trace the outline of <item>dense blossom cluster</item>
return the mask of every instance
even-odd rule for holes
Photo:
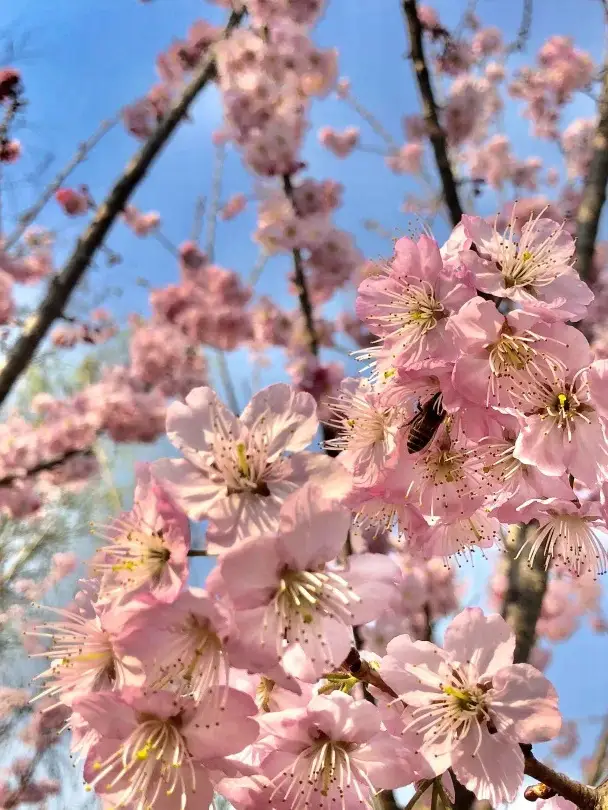
[[[537,195],[506,204],[496,217],[464,216],[442,247],[429,234],[396,240],[390,260],[365,264],[351,236],[332,224],[344,190],[338,182],[301,176],[310,100],[332,92],[358,110],[347,79],[337,80],[337,53],[314,45],[309,30],[324,8],[322,0],[249,0],[249,26],[225,36],[201,20],[157,59],[158,84],[122,113],[127,132],[148,139],[194,71],[213,55],[225,118],[214,145],[234,144],[258,181],[256,241],[265,257],[283,253],[295,257],[292,290],[301,300],[295,313],[254,292],[253,282],[215,263],[194,240],[169,249],[178,257],[179,282],[150,291],[150,318],[131,317],[127,365],[107,367],[66,398],[36,395],[29,414],[10,413],[0,431],[0,512],[11,518],[35,514],[55,489],[77,486],[98,471],[97,439],[149,443],[166,435],[176,454],[139,467],[132,507],[95,531],[103,538],[73,603],[27,633],[28,650],[49,663],[34,681],[39,689],[24,739],[36,753],[15,763],[0,784],[0,808],[44,801],[59,790],[56,780],[33,778],[38,756],[67,727],[87,785],[109,809],[172,810],[208,805],[217,792],[239,810],[351,810],[373,804],[379,790],[430,785],[450,804],[455,780],[494,807],[514,800],[523,783],[526,745],[552,740],[554,756],[568,756],[578,744],[575,723],[562,723],[555,689],[543,674],[551,651],[537,645],[526,663],[513,663],[517,639],[499,612],[511,583],[500,566],[490,582],[490,615],[469,606],[453,565],[502,546],[506,523],[532,522],[520,555],[551,572],[536,627],[537,639],[554,642],[570,638],[585,615],[596,632],[607,632],[597,577],[608,569],[608,348],[600,325],[606,309],[601,250],[596,250],[597,299],[574,269],[574,217],[591,154],[595,121],[578,119],[559,133],[562,107],[593,80],[594,62],[567,37],[552,37],[540,48],[536,66],[507,79],[508,46],[497,28],[482,27],[471,12],[454,38],[429,6],[417,8],[433,64],[447,88],[439,113],[460,188],[527,191]],[[259,359],[268,347],[284,348],[292,385],[278,383],[258,391],[240,414],[233,413],[208,384],[204,347],[229,352],[244,345]],[[494,128],[505,104],[501,89],[522,102],[538,136],[560,142],[569,180],[551,203],[538,190],[561,180],[536,157],[518,158],[508,137]],[[0,249],[0,322],[15,325],[12,283],[33,283],[52,273],[53,234],[29,228],[14,251]],[[389,170],[427,180],[428,125],[422,115],[405,116],[401,146],[366,111],[362,112],[387,149],[380,151]],[[52,337],[57,348],[105,342],[118,331],[111,318],[98,311],[82,322],[67,317]],[[10,586],[22,599],[38,599],[77,565],[74,556],[57,554],[44,580],[16,579]],[[344,379],[344,366],[320,356],[316,348],[336,348],[340,332],[356,345],[368,375]],[[362,147],[359,127],[325,127],[318,132],[319,142],[340,160]],[[53,196],[66,217],[84,217],[96,208],[86,186],[65,187]],[[160,238],[161,215],[126,205],[118,215],[135,236]],[[330,319],[318,309],[352,283],[357,287],[355,310]],[[240,214],[253,197],[238,191],[212,214],[227,222]],[[202,589],[191,584],[192,558],[205,554],[218,558]],[[2,715],[25,708],[25,690],[0,690]],[[0,106],[11,102],[20,76],[0,70]],[[191,522],[205,522],[205,549],[192,548]],[[0,143],[0,162],[17,159],[19,144]],[[433,643],[436,624],[450,616],[442,645]],[[24,618],[24,609],[0,614],[2,624]],[[575,324],[596,326],[592,346]],[[550,800],[553,810],[573,810],[561,797]]]
[[[439,648],[428,641],[434,621],[457,610],[458,595],[452,572],[441,560],[500,544],[501,523],[535,519],[525,552],[559,568],[546,593],[538,635],[555,640],[571,634],[577,614],[600,611],[594,576],[606,570],[604,484],[608,479],[605,397],[606,361],[594,361],[584,335],[566,322],[582,318],[593,296],[572,268],[573,238],[551,219],[528,219],[516,240],[513,224],[502,233],[476,217],[465,217],[442,249],[430,236],[398,239],[392,259],[360,283],[356,312],[378,341],[365,351],[373,372],[368,379],[346,380],[331,404],[335,457],[309,450],[319,427],[314,397],[279,382],[257,393],[237,418],[209,387],[197,387],[167,409],[166,434],[182,456],[140,467],[132,511],[115,518],[91,564],[91,578],[73,606],[39,629],[52,637],[42,696],[69,710],[74,751],[85,760],[85,779],[112,807],[184,806],[221,792],[239,810],[271,804],[295,808],[370,801],[376,791],[452,774],[478,797],[496,804],[513,801],[525,777],[521,745],[557,738],[562,724],[554,688],[532,664],[513,664],[515,637],[503,619],[471,607],[455,615]],[[207,520],[206,549],[219,557],[204,590],[189,586],[190,521]],[[355,628],[377,662],[376,707],[365,700],[347,663]],[[497,597],[506,584],[497,579],[492,586]]]

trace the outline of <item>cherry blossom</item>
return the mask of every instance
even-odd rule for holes
[[[229,412],[210,388],[195,388],[186,398],[185,403],[172,403],[167,414],[168,437],[186,458],[178,460],[169,459],[153,462],[153,470],[192,519],[210,518],[207,540],[224,545],[239,541],[252,534],[272,531],[284,499],[313,475],[327,470],[331,460],[303,451],[317,432],[316,405],[310,394],[293,392],[286,384],[276,384],[255,395],[239,419]]]
[[[402,715],[405,728],[417,736],[421,754],[437,775],[451,767],[457,778],[479,798],[496,804],[513,801],[523,781],[524,762],[519,742],[531,743],[551,739],[558,734],[561,724],[556,693],[549,681],[529,664],[512,664],[515,639],[506,622],[496,614],[485,616],[479,608],[467,608],[454,619],[446,630],[443,650],[428,642],[413,641],[407,636],[400,636],[389,642],[381,667],[382,677],[398,694],[407,706]]]

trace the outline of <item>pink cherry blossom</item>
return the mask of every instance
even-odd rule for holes
[[[473,246],[461,256],[474,275],[477,288],[484,292],[515,301],[531,311],[559,320],[581,320],[594,297],[587,285],[578,276],[573,267],[574,243],[568,232],[552,220],[540,216],[530,220],[522,227],[519,242],[514,237],[515,224],[513,218],[503,235],[479,217],[463,216],[464,232],[473,242]]]
[[[339,461],[352,472],[355,485],[370,486],[376,483],[395,452],[397,445],[396,438],[399,425],[399,415],[396,408],[388,406],[382,393],[376,393],[364,382],[350,378],[342,382],[339,396],[327,401],[334,417],[328,423],[338,431],[338,435],[326,443],[327,447],[340,451]]]
[[[342,132],[337,131],[330,127],[326,126],[320,129],[318,133],[318,138],[320,143],[340,158],[346,158],[353,150],[357,146],[359,139],[359,129],[355,127],[348,127]]]
[[[411,781],[414,775],[413,756],[405,750],[400,740],[383,730],[379,709],[364,700],[356,700],[349,695],[333,691],[331,695],[314,697],[306,708],[268,714],[261,719],[262,726],[275,737],[275,749],[262,763],[262,772],[270,782],[265,792],[268,804],[292,810],[305,804],[313,810],[323,810],[331,801],[343,810],[347,810],[370,803],[376,792],[382,788],[393,788]]]
[[[272,531],[275,527],[281,505],[287,496],[314,474],[328,469],[331,459],[302,451],[314,438],[318,426],[315,401],[309,394],[297,393],[287,384],[275,384],[256,394],[239,418],[233,415],[209,388],[194,389],[186,398],[185,403],[173,403],[168,409],[167,428],[169,438],[186,458],[178,460],[167,459],[154,462],[153,469],[193,520],[207,517],[211,521],[206,538],[226,546],[252,534]]]
[[[550,363],[547,372],[531,378],[522,391],[522,401],[520,408],[523,413],[522,428],[516,440],[514,456],[524,463],[534,465],[545,475],[560,476],[567,472],[589,486],[593,486],[600,476],[603,480],[608,474],[608,446],[603,419],[597,409],[601,398],[591,398],[590,378],[596,388],[603,373],[603,368],[593,367],[588,372],[584,367],[586,363],[585,347],[581,347],[581,365]]]
[[[440,356],[445,359],[451,348],[445,338],[445,328],[448,315],[473,296],[473,289],[457,283],[443,271],[443,264],[438,246],[431,237],[421,236],[417,242],[405,237],[395,242],[395,254],[385,270],[364,280],[359,287],[356,308],[357,313],[372,332],[384,340],[393,357],[398,358],[398,364],[403,367]]]
[[[552,559],[559,561],[575,576],[588,573],[594,576],[608,572],[608,551],[597,533],[606,532],[606,524],[601,518],[598,504],[589,501],[582,504],[571,501],[563,501],[557,498],[548,498],[537,503],[537,518],[538,524],[528,538],[530,563],[534,560],[536,554],[543,550],[547,569]]]
[[[191,696],[198,702],[214,693],[221,698],[224,692],[217,687],[228,685],[229,657],[227,643],[237,635],[231,610],[200,588],[189,588],[169,605],[161,604],[136,612],[128,621],[126,627],[128,635],[124,648],[135,658],[143,662],[148,681],[154,689],[173,691],[183,696]],[[149,634],[152,630],[154,634],[154,644],[149,644]]]
[[[402,717],[406,729],[417,735],[421,753],[435,773],[439,774],[451,767],[458,779],[480,799],[489,801],[494,805],[513,801],[523,781],[524,762],[519,743],[538,742],[556,737],[561,725],[556,693],[549,681],[529,664],[512,664],[515,638],[505,621],[496,614],[485,616],[479,608],[467,608],[454,619],[446,630],[443,650],[428,642],[413,641],[406,635],[391,640],[381,666],[381,675],[406,704]]]
[[[190,545],[190,530],[187,517],[151,475],[149,465],[140,465],[137,471],[138,478],[134,496],[134,505],[131,511],[120,516],[109,529],[109,544],[99,549],[94,568],[103,574],[102,592],[115,598],[151,595],[154,599],[164,602],[171,602],[176,599],[188,576],[188,564],[187,555]]]
[[[349,558],[347,566],[330,565],[343,549],[350,524],[350,513],[333,505],[321,497],[321,491],[310,484],[287,500],[283,508],[277,534],[254,537],[227,551],[220,557],[218,569],[223,588],[235,605],[241,634],[281,662],[287,672],[305,681],[313,681],[345,660],[352,641],[352,626],[370,621],[382,611],[393,594],[400,577],[398,569],[390,559],[381,554],[364,554]]]
[[[147,693],[137,689],[126,689],[119,693],[105,692],[84,696],[75,701],[74,709],[100,736],[88,751],[85,767],[85,779],[99,794],[106,794],[113,804],[128,805],[138,810],[157,807],[182,809],[195,802],[210,803],[213,795],[212,779],[222,775],[237,775],[234,764],[226,758],[255,740],[259,727],[252,717],[257,709],[250,697],[230,688],[222,705],[214,704],[198,707],[192,700],[177,697],[169,692]]]
[[[143,684],[145,676],[141,662],[126,653],[123,642],[127,634],[125,626],[131,612],[124,608],[95,604],[85,598],[84,609],[50,609],[57,615],[57,619],[39,625],[32,634],[44,638],[50,638],[52,643],[48,651],[34,654],[34,657],[45,657],[51,660],[51,666],[35,678],[43,680],[44,687],[38,698],[52,697],[69,706],[79,695],[128,686],[137,686]]]

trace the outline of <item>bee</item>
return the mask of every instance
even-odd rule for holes
[[[419,404],[418,411],[409,422],[409,431],[407,439],[407,449],[410,454],[417,453],[425,449],[432,441],[445,418],[446,413],[441,403],[441,393],[438,392],[425,402]]]

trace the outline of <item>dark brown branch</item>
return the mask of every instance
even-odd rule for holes
[[[442,186],[444,199],[449,212],[451,222],[454,227],[460,222],[463,212],[458,193],[457,187],[449,159],[446,135],[439,121],[438,110],[425,57],[423,43],[423,30],[418,14],[416,0],[402,0],[402,6],[408,28],[411,53],[410,53],[422,102],[424,116]]]
[[[0,487],[6,487],[18,481],[27,479],[46,471],[51,471],[57,468],[70,459],[79,456],[85,457],[93,455],[92,450],[86,450],[76,449],[67,452],[61,456],[44,461],[34,467],[19,473],[16,473],[0,478]]]
[[[606,198],[606,188],[608,181],[608,69],[604,69],[602,88],[599,103],[599,119],[592,143],[593,152],[577,216],[576,267],[581,278],[588,283],[593,284],[595,274],[593,259],[601,214]]]
[[[29,328],[23,332],[10,352],[0,373],[0,404],[4,402],[16,382],[28,366],[55,319],[60,316],[114,222],[179,124],[186,116],[195,98],[216,75],[215,64],[211,54],[198,70],[179,98],[134,159],[130,163],[105,200],[100,206],[86,231],[78,241],[72,255],[60,273],[51,280],[48,291]],[[232,13],[224,33],[225,37],[238,25],[245,14],[245,10]]]
[[[552,769],[536,759],[530,745],[520,745],[525,757],[524,773],[552,789],[559,795],[575,804],[582,810],[598,810],[605,807],[605,798],[601,791],[575,781],[563,774]]]
[[[300,248],[293,248],[294,272],[295,284],[298,296],[300,308],[305,320],[305,325],[306,337],[310,351],[316,358],[318,355],[318,339],[314,322],[313,309],[308,290],[303,261]],[[283,176],[283,189],[286,196],[290,202],[297,217],[299,215],[294,202],[293,187],[290,175],[287,174]]]
[[[542,553],[536,555],[532,567],[529,563],[527,556],[522,550],[531,532],[535,530],[536,524],[532,523],[527,525],[522,524],[511,526],[506,542],[507,552],[509,556],[508,587],[503,606],[502,615],[514,631],[516,638],[516,644],[514,658],[514,663],[523,663],[527,662],[536,640],[536,625],[541,611],[543,598],[546,590],[548,574]]]

